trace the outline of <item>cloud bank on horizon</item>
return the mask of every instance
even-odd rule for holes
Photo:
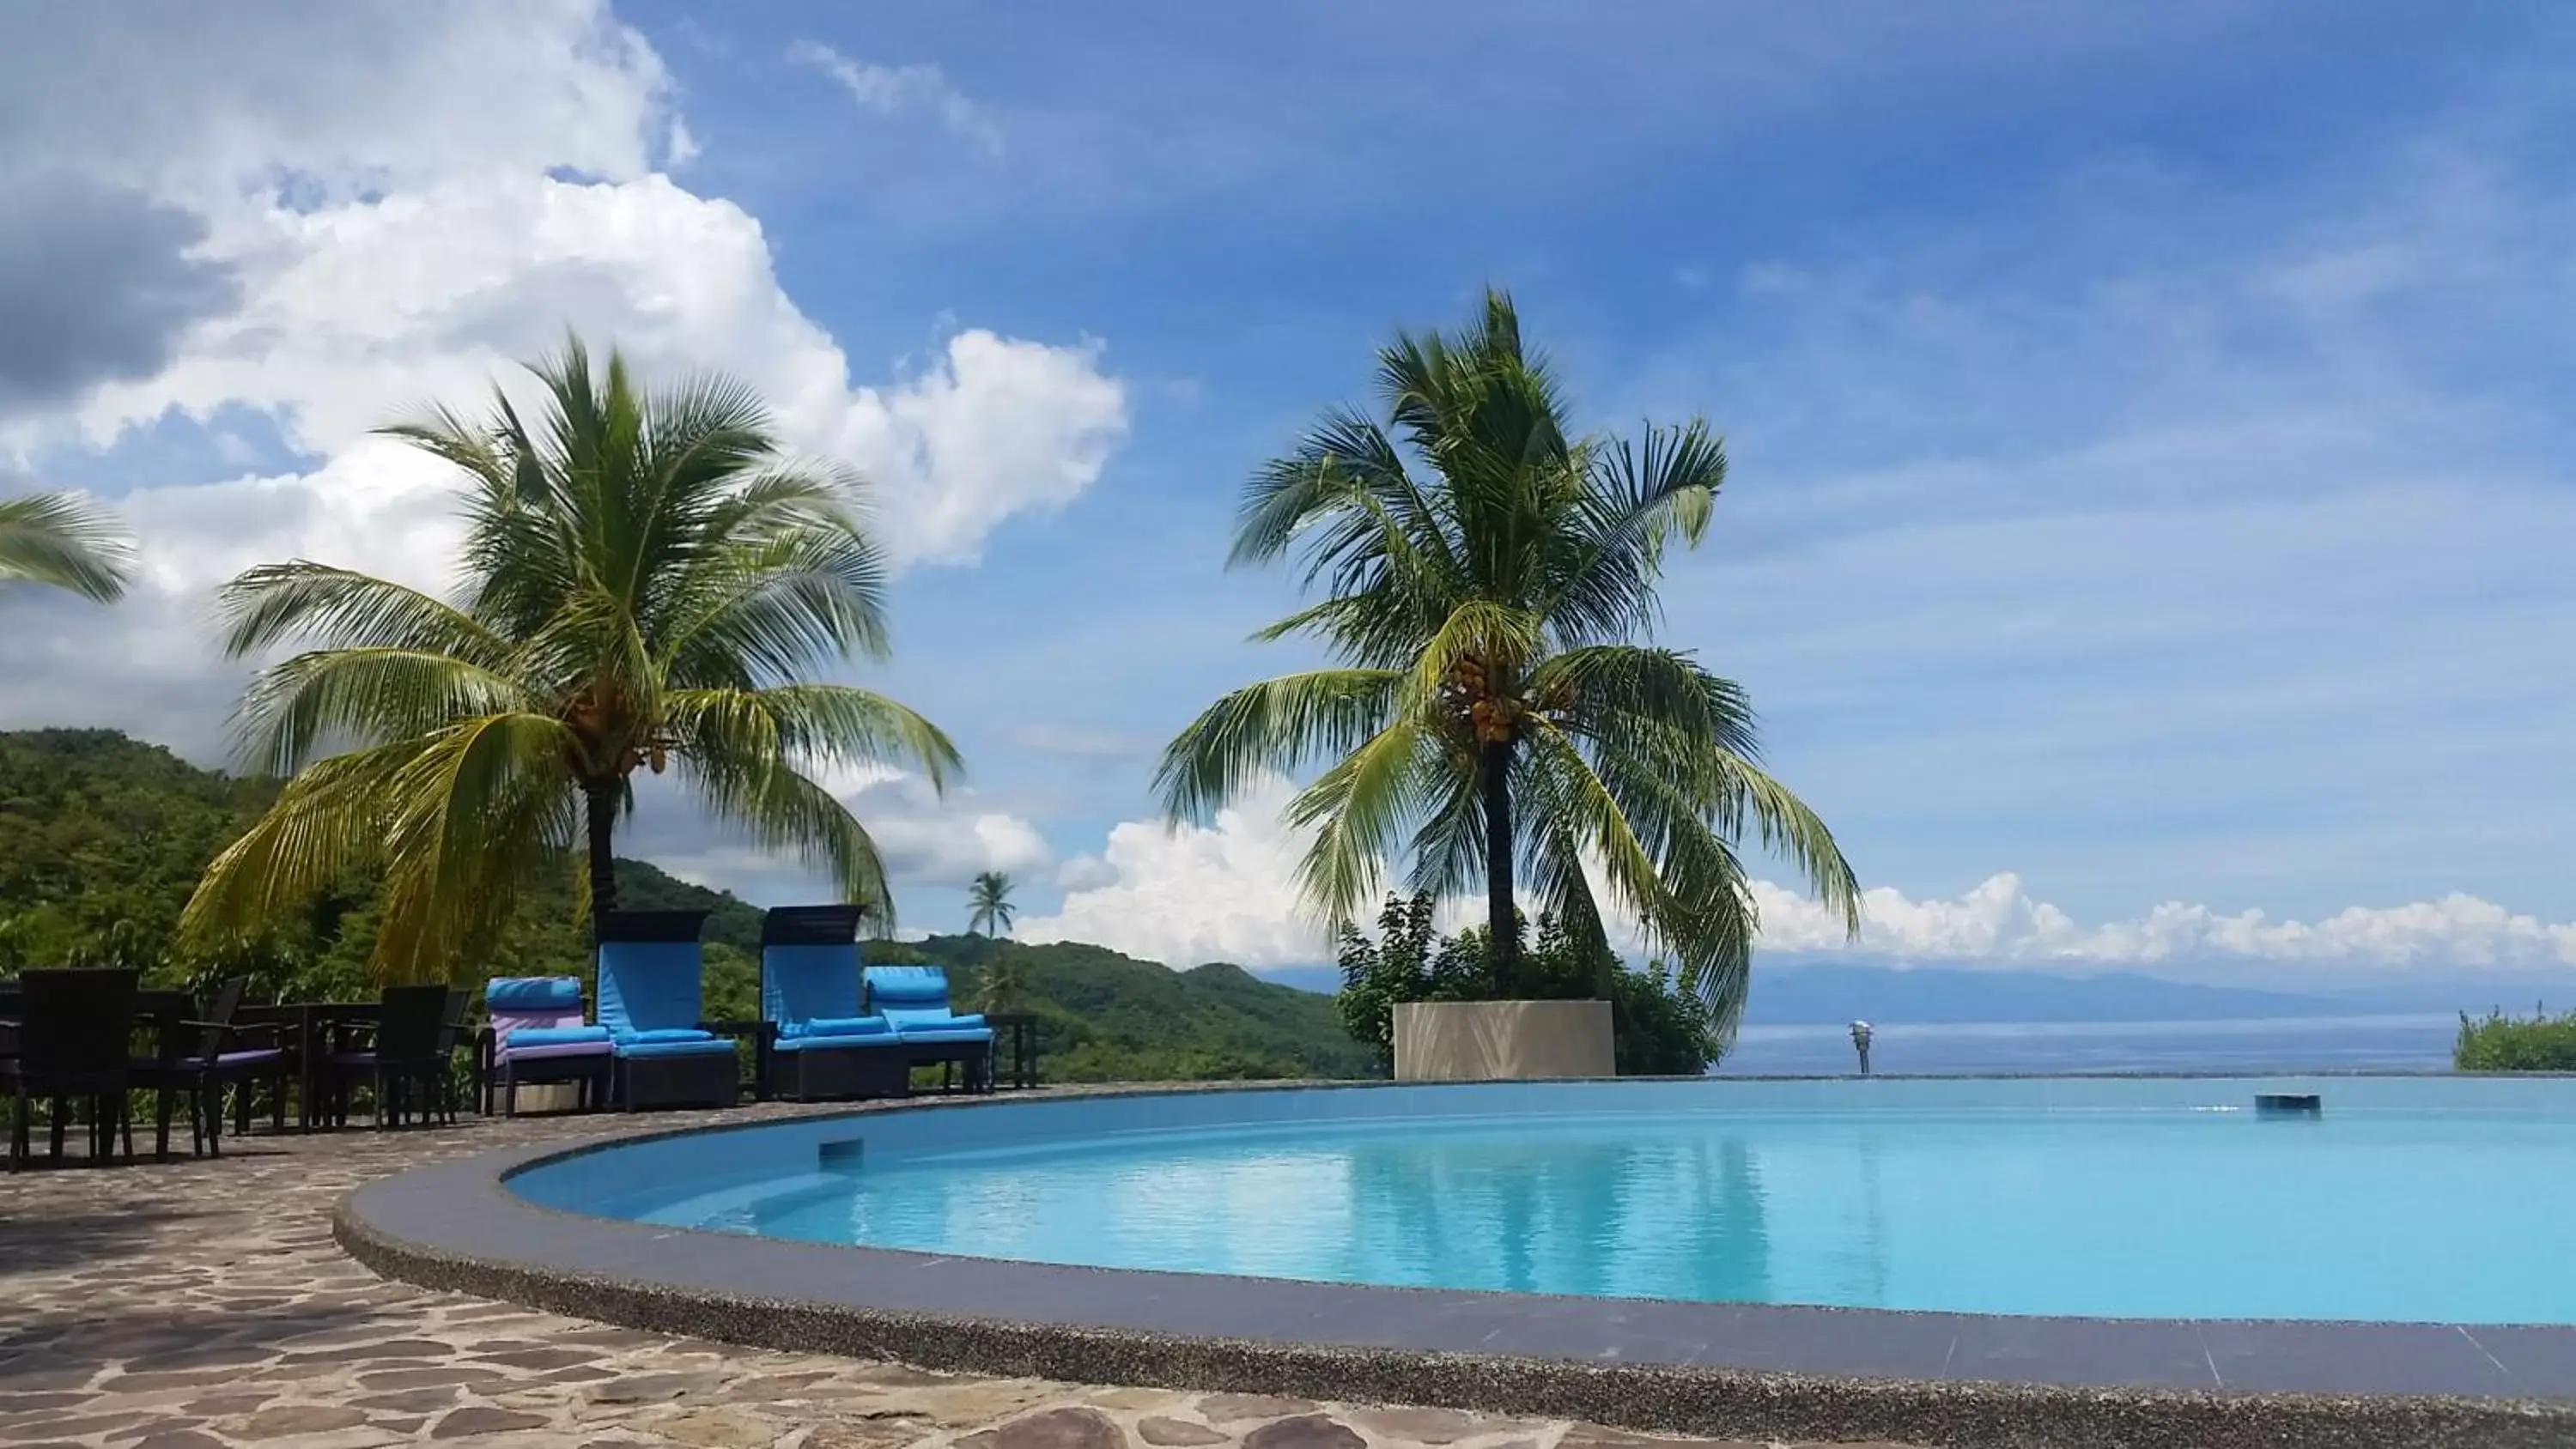
[[[2197,904],[2165,902],[2134,918],[2086,924],[2027,892],[2019,875],[2000,871],[1953,898],[1916,898],[1884,885],[1866,891],[1862,934],[1849,939],[1838,915],[1796,891],[1759,878],[1752,883],[1762,925],[1758,949],[1764,959],[1808,957],[2071,972],[2134,968],[2184,978],[2244,981],[2250,966],[2290,980],[2330,973],[2378,976],[2431,971],[2540,972],[2576,967],[2576,923],[2549,923],[2465,894],[2386,907],[2354,906],[2315,921],[2275,920],[2256,910],[2225,914]],[[1067,893],[1059,912],[1020,920],[1014,935],[1029,942],[1084,941],[1180,967],[1221,960],[1259,970],[1327,964],[1334,954],[1329,932],[1298,903],[1293,874],[1307,840],[1281,822],[1289,787],[1275,780],[1206,827],[1139,819],[1113,828],[1104,853],[1069,860],[1060,873]],[[1450,930],[1481,921],[1482,902],[1451,902],[1443,917]],[[1613,924],[1632,951],[1643,951],[1633,923]]]
[[[1567,7],[1478,5],[1390,36],[1356,4],[1244,13],[1172,0],[1018,13],[1003,27],[936,0],[720,8],[674,0],[532,0],[506,5],[103,0],[0,17],[0,488],[79,486],[120,508],[140,535],[145,586],[113,610],[19,593],[0,602],[0,726],[115,725],[216,764],[239,671],[211,649],[207,591],[248,564],[309,556],[437,585],[455,539],[440,469],[366,431],[432,399],[469,408],[573,327],[657,372],[717,365],[763,389],[790,444],[864,471],[894,560],[897,659],[862,676],[951,729],[975,773],[945,800],[903,777],[833,782],[887,847],[912,928],[956,928],[976,870],[1021,876],[1023,932],[1094,939],[1151,959],[1308,965],[1331,954],[1286,887],[1296,852],[1262,796],[1201,831],[1148,820],[1153,751],[1221,690],[1308,662],[1243,640],[1294,604],[1285,579],[1222,569],[1237,482],[1322,408],[1363,394],[1371,351],[1394,327],[1454,323],[1482,283],[1511,284],[1591,420],[1710,414],[1736,463],[1708,548],[1672,568],[1664,636],[1748,687],[1775,772],[1819,808],[1875,890],[1857,947],[1797,898],[1764,888],[1773,953],[2193,974],[2535,969],[2573,965],[2576,673],[2552,666],[2575,636],[2575,329],[2574,8],[2427,11],[2390,0],[1926,13],[1891,3],[1746,11],[1717,26],[1698,0],[1639,0],[1620,34]],[[621,848],[767,903],[814,883],[650,791]]]

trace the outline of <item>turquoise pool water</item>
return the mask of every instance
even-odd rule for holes
[[[1269,1092],[1014,1105],[806,1122],[658,1142],[586,1156],[512,1179],[520,1193],[553,1206],[719,1231],[1070,1264],[1541,1293],[2031,1314],[2411,1320],[2456,1323],[2576,1322],[2576,1256],[2562,1251],[2570,1202],[2576,1202],[2576,1083],[2453,1079],[1635,1084]],[[2316,1119],[2258,1117],[2252,1096],[2267,1090],[2318,1091],[2327,1107]]]

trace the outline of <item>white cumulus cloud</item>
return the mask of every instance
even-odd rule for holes
[[[790,47],[790,60],[816,69],[838,83],[862,109],[890,118],[921,111],[934,117],[945,129],[991,156],[1003,151],[1002,131],[987,114],[951,83],[939,66],[924,63],[890,66],[855,59],[819,42],[805,40]]]
[[[1014,935],[1026,942],[1082,941],[1181,967],[1222,960],[1253,968],[1311,964],[1332,957],[1329,933],[1297,901],[1292,876],[1305,844],[1281,822],[1290,788],[1275,781],[1218,814],[1213,825],[1169,828],[1159,821],[1128,821],[1112,827],[1102,853],[1070,861],[1059,879],[1068,891],[1057,914],[1021,918]]]
[[[1825,956],[1953,966],[2018,967],[2074,972],[2115,969],[2226,976],[2251,963],[2288,976],[2332,971],[2365,976],[2419,970],[2552,970],[2576,965],[2576,924],[2550,923],[2465,894],[2389,907],[2355,906],[2314,921],[2275,919],[2258,910],[2227,914],[2196,904],[2165,902],[2134,918],[2089,924],[2027,893],[2019,876],[2006,871],[1953,898],[1916,898],[1888,886],[1867,890],[1862,934],[1851,941],[1839,915],[1795,889],[1757,878],[1753,885],[1765,959]],[[1329,939],[1298,901],[1293,875],[1305,842],[1281,822],[1289,787],[1275,780],[1202,828],[1133,820],[1112,827],[1102,853],[1074,857],[1058,875],[1067,895],[1059,913],[1022,921],[1023,940],[1084,940],[1180,967],[1218,958],[1256,967],[1311,965],[1331,959]],[[1477,916],[1476,902],[1451,902],[1443,913],[1452,928]]]
[[[601,0],[432,5],[363,0],[323,7],[255,0],[219,7],[137,0],[32,14],[0,49],[0,184],[36,162],[191,218],[192,259],[221,270],[221,303],[173,335],[158,366],[127,368],[0,429],[0,462],[103,449],[176,416],[207,426],[195,477],[107,476],[101,489],[137,532],[145,574],[136,596],[112,610],[17,598],[0,645],[0,724],[116,724],[212,761],[240,671],[213,658],[209,590],[249,563],[310,556],[438,588],[453,565],[452,479],[435,463],[367,432],[432,400],[479,412],[496,381],[519,387],[517,362],[559,346],[567,330],[622,347],[649,380],[710,366],[738,374],[768,397],[789,447],[851,464],[870,480],[873,523],[898,566],[972,562],[993,529],[1014,515],[1060,507],[1094,483],[1128,431],[1128,397],[1095,338],[1053,344],[972,325],[952,329],[925,358],[853,360],[782,288],[761,223],[734,202],[695,194],[666,174],[697,152],[658,55]],[[907,877],[944,880],[982,868],[1040,869],[1051,857],[1026,820],[960,800],[928,804],[903,782],[872,781],[855,795]],[[241,476],[235,423],[253,413],[310,466]],[[886,82],[911,97],[922,79],[897,71]]]

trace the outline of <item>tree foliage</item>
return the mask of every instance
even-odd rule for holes
[[[0,499],[0,583],[33,583],[64,589],[101,602],[119,599],[131,577],[134,561],[131,544],[112,516],[71,493],[50,493]]]
[[[366,999],[383,911],[380,882],[358,877],[319,894],[255,941],[210,953],[192,948],[178,933],[179,915],[202,868],[274,800],[276,784],[198,770],[162,749],[107,731],[0,732],[0,978],[24,968],[124,961],[142,968],[150,985],[200,988],[226,975],[249,976],[253,1001]],[[1047,1080],[1354,1077],[1374,1071],[1373,1053],[1341,1033],[1330,998],[1258,980],[1230,965],[1179,971],[1078,943],[1027,946],[974,934],[863,943],[869,961],[942,964],[950,973],[953,998],[969,1009],[1001,990],[1013,1008],[1035,1014]],[[704,1002],[710,1017],[757,1017],[761,911],[733,895],[675,879],[642,860],[618,861],[621,900],[630,908],[706,912]],[[457,963],[451,980],[471,987],[494,975],[573,975],[594,986],[592,955],[572,872],[553,870],[525,881],[490,953]]]
[[[857,479],[783,456],[761,400],[744,385],[714,374],[647,391],[614,351],[599,369],[578,341],[532,369],[545,405],[529,427],[505,394],[479,424],[444,409],[386,431],[457,468],[465,527],[458,586],[448,597],[304,559],[250,569],[221,591],[227,650],[238,658],[302,646],[255,676],[236,713],[238,756],[250,771],[291,777],[273,807],[211,864],[183,924],[207,948],[253,940],[334,882],[362,875],[383,881],[372,968],[386,979],[434,979],[497,948],[523,888],[566,868],[582,871],[593,912],[616,904],[613,821],[633,806],[633,775],[672,768],[703,807],[765,846],[793,849],[827,872],[842,895],[889,920],[893,905],[878,847],[815,772],[887,763],[919,770],[938,788],[959,766],[949,739],[917,714],[872,691],[810,678],[838,660],[887,653],[882,561],[857,521]]]
[[[1003,872],[985,871],[975,877],[969,888],[969,932],[980,931],[988,936],[1007,934],[1012,925],[1015,909],[1011,899],[1015,884],[1011,876]]]
[[[1679,962],[1721,1033],[1733,1029],[1746,989],[1756,910],[1738,850],[1747,838],[1780,854],[1857,927],[1857,882],[1821,819],[1759,767],[1753,714],[1742,690],[1681,652],[1652,644],[1657,584],[1669,550],[1701,540],[1727,469],[1722,443],[1702,419],[1630,437],[1577,436],[1549,364],[1525,347],[1511,299],[1494,292],[1476,325],[1455,334],[1401,335],[1378,355],[1377,413],[1328,412],[1292,453],[1260,468],[1243,495],[1232,561],[1256,566],[1294,557],[1314,602],[1256,636],[1320,642],[1331,664],[1238,689],[1210,706],[1167,747],[1157,780],[1171,817],[1203,820],[1261,778],[1323,767],[1287,812],[1313,839],[1297,873],[1305,897],[1332,923],[1347,926],[1377,893],[1393,859],[1408,858],[1407,890],[1442,897],[1483,894],[1504,991],[1538,991],[1519,960],[1517,891],[1525,881],[1544,915],[1608,972],[1604,914],[1615,905]]]
[[[2576,1072],[2576,1011],[2553,1016],[2538,1007],[2530,1019],[2513,1018],[2497,1010],[2481,1020],[2463,1013],[2454,1052],[2454,1067],[2461,1071],[2496,1072]]]
[[[1389,895],[1380,914],[1376,939],[1348,927],[1342,932],[1339,959],[1344,983],[1334,1005],[1346,1032],[1375,1049],[1382,1065],[1392,1063],[1394,1007],[1407,1002],[1604,998],[1612,1004],[1615,1064],[1621,1075],[1699,1075],[1720,1058],[1724,1045],[1701,1002],[1695,983],[1658,961],[1634,970],[1568,931],[1553,918],[1541,918],[1535,942],[1524,947],[1516,976],[1506,981],[1496,969],[1484,927],[1444,936],[1434,926],[1434,900],[1426,893],[1407,898]]]

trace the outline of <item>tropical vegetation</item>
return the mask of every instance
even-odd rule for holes
[[[969,932],[980,932],[988,936],[1007,934],[1013,922],[1014,908],[1011,898],[1015,883],[1007,873],[986,871],[978,874],[969,886]]]
[[[277,799],[279,784],[197,769],[165,750],[108,730],[0,731],[0,978],[28,966],[123,964],[143,971],[148,985],[202,988],[222,976],[250,977],[254,1000],[348,1000],[372,995],[372,967],[385,914],[383,883],[359,877],[325,891],[255,940],[206,953],[179,933],[180,913],[206,864]],[[1343,1034],[1329,997],[1260,981],[1227,964],[1176,970],[1087,945],[1026,946],[973,934],[866,943],[868,960],[942,963],[958,1000],[983,1006],[998,988],[1011,1008],[1033,1015],[1047,1080],[1366,1076],[1374,1069],[1372,1051]],[[761,911],[736,897],[675,879],[643,860],[616,861],[620,900],[627,908],[705,911],[705,1002],[711,1018],[756,1017]],[[451,980],[472,986],[493,975],[592,975],[592,957],[573,870],[548,870],[527,882],[491,953],[456,964]]]
[[[0,500],[0,584],[27,583],[61,588],[104,603],[120,598],[131,578],[134,561],[130,542],[110,515],[70,493],[47,493]]]
[[[1165,750],[1157,782],[1173,819],[1205,819],[1260,780],[1326,764],[1288,808],[1289,822],[1313,836],[1297,875],[1304,896],[1329,922],[1346,927],[1377,893],[1393,859],[1410,858],[1406,890],[1439,898],[1482,891],[1492,991],[1512,996],[1541,990],[1522,941],[1517,891],[1524,875],[1542,914],[1608,976],[1613,915],[1676,965],[1723,1033],[1744,1003],[1757,914],[1739,851],[1747,835],[1778,853],[1856,928],[1859,896],[1852,870],[1816,813],[1759,767],[1754,716],[1742,689],[1683,652],[1653,644],[1659,574],[1671,549],[1701,541],[1728,467],[1721,441],[1702,418],[1625,437],[1580,435],[1550,364],[1527,347],[1510,297],[1492,291],[1477,322],[1456,334],[1399,335],[1377,358],[1378,412],[1328,411],[1291,453],[1260,468],[1245,489],[1231,558],[1237,566],[1296,560],[1302,585],[1319,598],[1255,636],[1320,643],[1332,662],[1225,694]]]
[[[1393,1066],[1393,1007],[1407,1002],[1492,1000],[1507,990],[1542,999],[1606,997],[1611,1002],[1616,1070],[1623,1075],[1700,1075],[1720,1057],[1724,1044],[1692,981],[1660,961],[1632,969],[1602,947],[1573,938],[1553,917],[1540,920],[1535,940],[1519,954],[1519,978],[1508,985],[1497,979],[1486,926],[1444,936],[1435,929],[1436,902],[1427,894],[1386,898],[1375,939],[1349,926],[1342,931],[1339,955],[1343,984],[1334,1006],[1347,1033],[1374,1049],[1381,1071]]]
[[[443,408],[385,431],[455,466],[465,527],[457,588],[445,598],[350,569],[300,559],[251,569],[221,590],[225,649],[236,658],[301,647],[254,677],[235,714],[239,760],[252,773],[291,777],[272,806],[212,862],[182,921],[201,947],[249,943],[350,879],[382,881],[372,967],[384,979],[434,979],[492,952],[530,883],[578,870],[592,915],[617,905],[614,822],[634,807],[637,772],[671,770],[711,815],[827,871],[838,892],[890,925],[893,904],[877,844],[815,773],[884,763],[918,770],[937,788],[960,766],[949,738],[913,711],[866,689],[814,680],[826,665],[888,653],[883,560],[856,518],[857,478],[784,455],[763,402],[741,382],[711,374],[648,390],[614,351],[599,366],[575,338],[559,355],[530,366],[543,405],[529,426],[504,391],[479,423]]]
[[[2454,1050],[2454,1065],[2457,1070],[2486,1072],[2519,1071],[2576,1072],[2576,1011],[2550,1016],[2544,1008],[2536,1008],[2530,1019],[2512,1017],[2495,1010],[2483,1019],[2474,1019],[2463,1012]]]

